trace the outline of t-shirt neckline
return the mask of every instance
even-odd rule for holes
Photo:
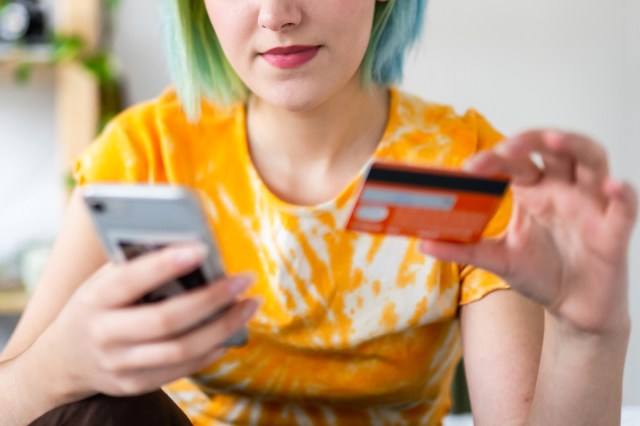
[[[348,204],[350,200],[360,185],[364,176],[375,159],[379,158],[391,139],[397,125],[397,111],[399,99],[399,94],[396,88],[389,87],[389,102],[387,120],[383,134],[374,151],[359,171],[339,193],[336,197],[321,203],[312,205],[301,205],[288,202],[283,200],[271,191],[258,172],[251,157],[248,144],[246,104],[240,104],[237,123],[237,130],[241,147],[241,159],[254,181],[258,183],[258,189],[274,207],[282,211],[293,213],[312,214],[326,212]]]

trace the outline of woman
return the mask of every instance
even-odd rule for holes
[[[604,151],[584,136],[549,130],[531,131],[506,140],[474,110],[458,117],[450,108],[426,103],[390,86],[401,76],[403,56],[420,31],[424,1],[311,0],[167,0],[165,4],[176,88],[121,115],[80,159],[76,175],[80,184],[103,181],[171,183],[192,186],[206,194],[208,211],[230,278],[154,305],[132,306],[139,297],[170,279],[194,268],[205,254],[199,245],[179,245],[120,266],[108,265],[76,190],[68,208],[66,222],[38,288],[4,354],[0,379],[12,395],[3,395],[0,424],[25,424],[52,409],[34,424],[60,423],[65,416],[108,424],[177,424],[188,422],[161,392],[147,393],[186,375],[193,381],[174,382],[166,387],[194,424],[439,424],[449,407],[448,389],[456,362],[463,351],[476,424],[614,424],[619,421],[622,373],[629,332],[626,259],[629,235],[636,218],[636,193],[627,185],[610,178]],[[485,175],[500,173],[512,177],[512,191],[479,243],[463,245],[344,231],[343,226],[364,171],[373,159],[454,167]],[[222,344],[246,322],[251,339],[244,348],[226,350]],[[233,301],[238,303],[220,319],[201,324],[211,313]],[[535,152],[542,160],[542,167],[530,159]]]

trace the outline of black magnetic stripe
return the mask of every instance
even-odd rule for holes
[[[371,168],[367,179],[383,183],[395,183],[421,187],[426,187],[473,192],[496,195],[503,195],[508,184],[506,181],[474,177],[464,177],[406,171],[394,170],[383,168]]]

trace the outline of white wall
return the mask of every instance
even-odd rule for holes
[[[554,126],[582,131],[601,141],[610,153],[616,175],[626,177],[640,188],[640,172],[632,160],[640,158],[640,27],[640,3],[636,0],[547,0],[506,2],[501,0],[430,0],[425,40],[410,62],[404,88],[433,101],[451,104],[461,111],[469,107],[477,108],[500,129],[507,134],[538,126]],[[6,73],[0,72],[0,198],[3,204],[0,208],[0,252],[22,236],[46,228],[42,233],[53,233],[57,223],[54,154],[51,76],[44,71],[29,88],[19,89],[9,83]],[[157,15],[158,0],[123,0],[115,47],[127,75],[130,99],[135,102],[154,96],[168,83],[163,63]],[[633,332],[625,379],[624,403],[640,405],[640,312],[640,242],[636,232],[631,257],[631,306],[635,327]],[[25,215],[17,215],[12,203],[23,203]],[[16,185],[24,185],[24,194],[14,195]],[[53,159],[49,164],[44,164],[46,158]]]
[[[596,0],[547,0],[506,2],[501,0],[432,0],[428,12],[425,38],[409,67],[404,87],[430,100],[452,104],[462,111],[470,107],[477,108],[499,129],[508,134],[539,126],[550,126],[581,131],[592,136],[605,145],[611,158],[615,175],[629,179],[640,189],[640,171],[637,166],[640,154],[640,3],[636,0],[618,0],[607,2]],[[640,269],[640,239],[637,231],[632,244],[630,304],[634,323],[625,376],[624,403],[640,405]]]
[[[636,189],[640,190],[640,169],[637,164],[640,159],[640,24],[640,3],[636,0],[626,0],[625,6],[626,22],[624,27],[627,38],[624,66],[626,70],[625,79],[625,98],[627,131],[623,140],[618,141],[618,150],[624,153],[624,172],[632,181],[635,185]],[[640,234],[639,230],[640,226],[636,226],[633,239],[630,260],[631,277],[630,282],[630,303],[633,321],[633,327],[625,377],[624,399],[625,403],[640,405]]]
[[[54,95],[52,83],[53,77],[51,71],[47,69],[37,70],[28,86],[22,87],[14,85],[12,71],[0,68],[0,259],[7,257],[15,250],[16,245],[23,245],[36,240],[52,238],[57,228],[62,197],[62,180],[56,164],[56,149],[54,137],[53,109]]]

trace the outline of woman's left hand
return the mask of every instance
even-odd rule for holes
[[[424,241],[421,246],[423,251],[441,259],[474,265],[500,275],[517,291],[542,305],[553,315],[581,332],[606,333],[628,318],[627,283],[627,254],[630,237],[637,215],[637,195],[630,185],[616,181],[610,176],[606,154],[600,146],[582,135],[544,130],[527,132],[504,142],[493,150],[480,152],[468,161],[465,168],[469,171],[485,175],[501,174],[510,176],[514,202],[511,220],[502,236],[472,244],[460,244]],[[535,154],[540,161],[534,161]]]

